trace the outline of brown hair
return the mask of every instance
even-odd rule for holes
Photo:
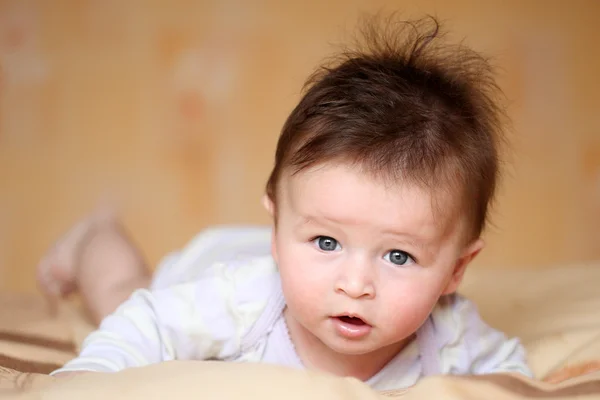
[[[362,42],[352,51],[347,49],[317,70],[306,82],[304,95],[285,122],[277,146],[274,167],[266,187],[267,194],[276,205],[278,183],[284,170],[293,174],[315,165],[330,162],[352,163],[375,177],[393,182],[402,179],[426,188],[435,193],[452,191],[460,196],[461,210],[467,211],[472,229],[470,239],[479,236],[486,223],[489,203],[493,198],[499,174],[499,145],[502,140],[502,112],[496,100],[501,93],[495,82],[491,65],[482,55],[462,45],[443,45],[439,21],[432,17],[416,21],[395,21],[393,16],[383,24],[376,18],[369,18],[362,31]]]

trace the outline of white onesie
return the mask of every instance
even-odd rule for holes
[[[201,232],[183,251],[167,256],[156,271],[151,288],[137,291],[111,315],[104,319],[99,328],[85,339],[79,356],[54,373],[79,370],[112,372],[169,360],[186,359],[206,360],[211,359],[235,362],[262,362],[304,368],[289,337],[283,314],[285,302],[276,265],[270,255],[270,229],[261,227],[224,227]],[[488,326],[480,317],[474,304],[457,294],[442,298],[429,317],[416,333],[416,339],[366,383],[378,390],[405,388],[414,384],[423,376],[438,374],[479,374],[499,372],[515,372],[532,376],[526,363],[524,349],[516,338],[508,339],[500,332]]]

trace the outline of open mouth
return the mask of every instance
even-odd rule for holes
[[[369,335],[373,328],[369,323],[360,317],[350,314],[339,315],[332,318],[333,326],[338,335],[349,340],[359,340]]]
[[[343,322],[346,323],[357,326],[366,325],[368,324],[360,318],[356,317],[346,316],[338,316],[337,318]]]

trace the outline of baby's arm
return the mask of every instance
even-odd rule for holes
[[[178,296],[175,288],[152,293],[147,290],[136,291],[131,298],[121,305],[115,312],[104,319],[100,325],[99,329],[89,335],[84,341],[80,355],[52,374],[77,371],[115,372],[130,367],[141,366],[166,360],[174,359],[177,339],[173,332],[184,329],[182,320],[186,318],[184,314],[187,307],[182,307],[182,303],[188,300],[190,296],[185,294],[192,288],[183,288],[182,295]]]
[[[103,320],[98,330],[89,335],[84,341],[80,355],[52,374],[75,371],[115,372],[130,367],[137,367],[169,360],[183,360],[228,359],[239,354],[243,337],[263,312],[273,288],[277,287],[276,268],[270,256],[238,264],[217,263],[206,270],[201,278],[194,281],[154,290],[141,289],[136,292],[112,314]]]
[[[238,327],[231,319],[226,308],[228,298],[215,290],[224,283],[214,277],[155,291],[143,289],[136,292],[112,314],[103,320],[98,330],[92,333],[84,340],[80,355],[52,374],[77,371],[114,372],[127,368],[143,366],[164,361],[179,359],[190,359],[221,358],[225,344],[235,337]]]

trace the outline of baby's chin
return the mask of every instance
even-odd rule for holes
[[[371,356],[373,357],[392,358],[406,347],[414,338],[414,334],[410,334],[407,338],[399,338],[395,341],[384,342],[378,339],[375,332],[372,337],[361,339],[355,341],[337,337],[333,340],[325,340],[321,339],[331,350],[338,354],[348,356],[367,357]]]

